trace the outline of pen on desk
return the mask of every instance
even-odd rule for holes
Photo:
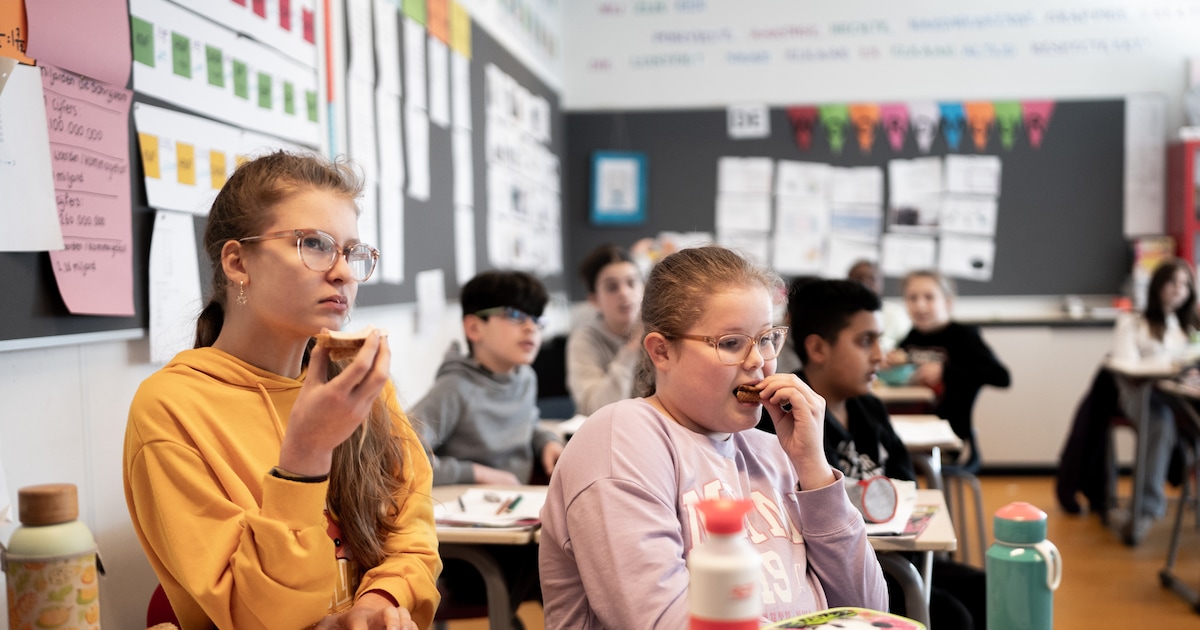
[[[495,514],[498,515],[503,514],[507,510],[509,506],[512,502],[512,498],[505,500],[500,506],[497,510]]]
[[[522,499],[523,495],[518,494],[508,505],[505,511],[511,513]]]
[[[457,498],[457,502],[462,512],[467,512],[465,504],[461,495]]]

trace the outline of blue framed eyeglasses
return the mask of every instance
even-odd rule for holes
[[[544,329],[546,324],[544,316],[534,316],[514,307],[506,306],[500,306],[480,310],[472,314],[485,320],[491,316],[500,316],[513,323],[519,325],[523,325],[527,322],[532,322],[538,329]]]

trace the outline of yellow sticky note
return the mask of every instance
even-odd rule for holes
[[[249,157],[241,154],[237,154],[235,159],[237,168],[241,166],[247,162],[251,160]]]
[[[158,140],[157,136],[146,133],[139,133],[139,143],[142,159],[145,177],[157,179],[161,179],[160,169]]]
[[[211,150],[209,155],[209,159],[211,176],[211,184],[213,189],[220,189],[224,184],[226,180],[226,164],[224,152]]]
[[[178,182],[182,184],[195,185],[196,180],[195,173],[195,169],[194,146],[187,143],[177,142],[176,147]]]
[[[449,16],[450,42],[451,49],[470,60],[472,52],[470,15],[464,7],[457,2],[452,1],[449,6],[450,12]]]

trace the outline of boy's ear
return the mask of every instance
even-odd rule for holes
[[[587,299],[589,304],[593,307],[599,310],[599,306],[597,294],[594,292],[589,292]]]
[[[818,334],[814,333],[808,335],[804,340],[804,345],[808,358],[807,364],[824,364],[829,356],[830,344],[822,337]]]
[[[465,336],[472,344],[476,344],[483,336],[483,326],[487,323],[483,319],[476,315],[472,314],[468,314],[463,317],[463,327]]]
[[[670,351],[670,342],[661,333],[653,332],[646,335],[643,341],[643,345],[652,362],[657,369],[665,370],[669,367]]]

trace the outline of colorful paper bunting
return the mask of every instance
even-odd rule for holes
[[[819,105],[819,116],[829,138],[830,147],[835,154],[841,154],[845,139],[845,128],[849,121],[849,112],[847,106],[843,104]]]
[[[876,129],[880,119],[880,107],[876,104],[855,104],[849,106],[849,117],[857,132],[858,143],[861,151],[865,154],[870,154],[874,142]]]
[[[878,126],[882,128],[892,152],[903,152],[907,134],[911,129],[921,153],[930,153],[940,127],[948,148],[952,151],[958,151],[965,133],[969,132],[976,152],[986,151],[991,130],[995,127],[1002,147],[1010,151],[1014,144],[1018,126],[1023,125],[1027,128],[1031,148],[1038,149],[1046,133],[1055,105],[1053,101],[987,101],[957,102],[914,101],[906,103],[800,106],[787,107],[786,113],[792,125],[795,141],[800,150],[809,151],[817,124],[824,126],[833,154],[840,154],[844,146],[849,125],[853,125],[860,150],[867,155],[872,151]]]
[[[1014,142],[1017,127],[1020,123],[1022,116],[1020,103],[1015,101],[994,102],[994,111],[996,124],[998,128],[1001,144],[1006,149],[1011,149]]]
[[[961,103],[955,102],[946,102],[938,104],[941,114],[942,133],[951,151],[958,151],[966,123],[965,112]]]
[[[908,104],[910,125],[912,126],[920,151],[925,154],[930,152],[940,123],[941,113],[939,106],[933,101],[917,101]]]
[[[818,109],[812,106],[796,106],[787,108],[787,116],[792,126],[795,142],[802,151],[808,151],[811,147],[813,132],[817,123]]]
[[[991,102],[977,101],[964,104],[967,126],[971,133],[976,151],[982,151],[986,150],[989,131],[995,118],[994,107]]]
[[[885,104],[880,106],[881,121],[890,146],[894,152],[902,152],[909,123],[909,115],[905,104]]]
[[[1038,149],[1047,130],[1054,107],[1054,101],[1024,101],[1022,105],[1023,118],[1032,148]]]

